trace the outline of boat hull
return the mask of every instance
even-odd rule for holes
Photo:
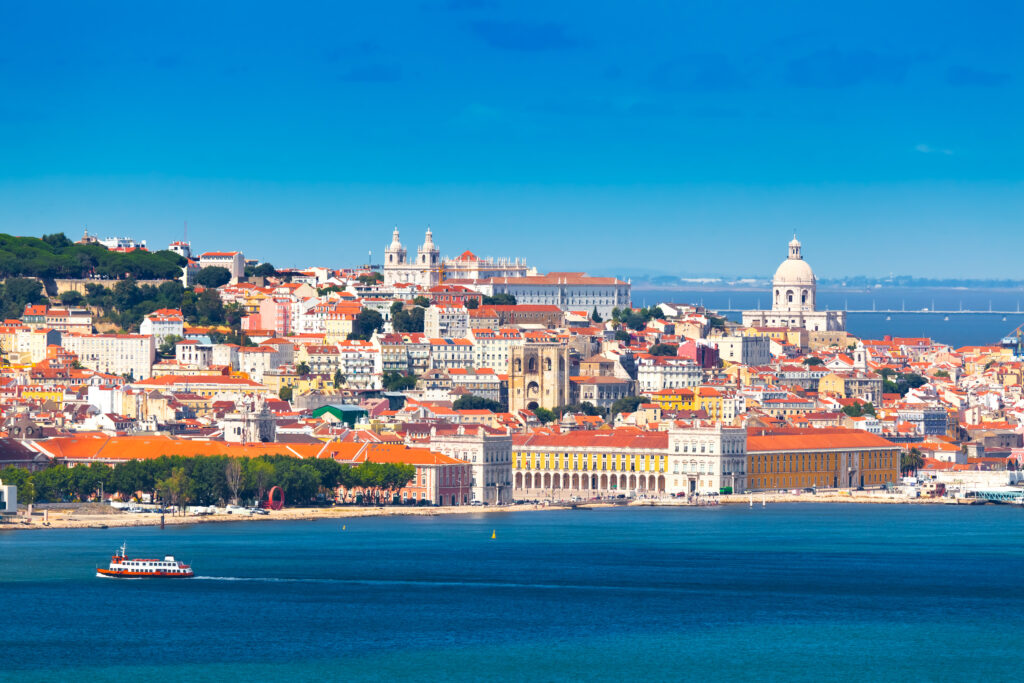
[[[151,579],[181,579],[194,578],[192,573],[183,574],[179,573],[151,572],[113,571],[106,569],[97,569],[97,576],[108,578],[127,578],[136,579],[140,578]]]

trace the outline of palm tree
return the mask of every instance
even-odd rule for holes
[[[905,451],[901,456],[901,472],[905,475],[911,472],[916,473],[924,463],[924,458],[921,452],[915,446],[908,451]]]
[[[304,377],[310,374],[311,371],[309,365],[303,361],[298,364],[295,369],[297,374]]]

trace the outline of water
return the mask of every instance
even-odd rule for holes
[[[508,680],[721,678],[751,680],[868,679],[1018,679],[1023,622],[1024,510],[1003,507],[804,505],[688,509],[628,509],[357,519],[334,521],[209,524],[184,527],[0,533],[0,680],[337,680]],[[93,570],[125,539],[131,555],[171,553],[193,563],[201,579],[172,581],[94,579]]]
[[[861,313],[847,314],[847,329],[857,337],[878,339],[886,335],[910,337],[928,337],[955,347],[995,343],[1024,322],[1024,291],[1003,289],[917,288],[890,287],[864,290],[819,289],[817,293],[817,307],[822,310],[868,310],[877,309],[919,311],[923,309],[948,311],[969,310],[986,310],[1012,311],[1004,314]],[[633,289],[633,305],[653,305],[660,302],[700,303],[713,309],[737,308],[742,309],[771,308],[771,294],[769,290],[734,289],[717,287],[679,290]],[[742,315],[734,313],[729,318],[739,321]]]

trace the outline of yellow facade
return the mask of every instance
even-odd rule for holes
[[[665,390],[649,394],[652,403],[656,404],[663,410],[692,410],[694,403],[694,391],[687,389],[678,389],[674,390]]]
[[[42,402],[48,401],[53,401],[59,407],[63,407],[64,397],[64,392],[63,388],[59,389],[37,386],[27,387],[22,393],[22,398],[30,400],[34,400]]]
[[[513,450],[513,462],[515,471],[535,471],[558,470],[600,472],[627,472],[664,473],[667,465],[667,455],[661,454],[617,452],[598,453],[590,452],[557,452],[522,450]]]
[[[876,487],[899,481],[900,451],[898,447],[858,450],[860,449],[836,451],[748,452],[748,476],[749,488],[753,490],[771,490],[815,487],[819,488]],[[856,481],[842,480],[842,472],[848,470],[852,458],[858,463]]]

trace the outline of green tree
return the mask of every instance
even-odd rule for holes
[[[543,424],[550,422],[556,419],[556,414],[550,410],[542,407],[538,407],[532,411],[539,421]]]
[[[924,458],[920,450],[914,447],[901,453],[901,471],[905,476],[911,473],[915,474],[924,464]]]
[[[230,493],[231,501],[236,505],[239,500],[239,493],[242,483],[244,471],[242,458],[229,458],[225,466],[225,480]]]
[[[631,342],[631,337],[629,333],[623,329],[619,329],[615,331],[614,336],[615,340],[627,343]]]
[[[348,335],[348,339],[368,341],[375,332],[383,329],[384,321],[380,313],[371,309],[362,309],[353,322],[353,331]]]
[[[336,369],[333,378],[333,384],[336,389],[341,387],[345,383],[346,379],[344,375],[342,374],[340,369]]]
[[[819,358],[811,356],[803,360],[803,364],[809,367],[814,366],[819,366],[823,364],[823,361]]]
[[[212,289],[206,289],[200,294],[196,303],[196,312],[201,323],[211,325],[218,325],[224,322],[224,309],[220,298],[216,290]]]
[[[372,285],[385,282],[382,274],[376,271],[368,274],[359,276],[356,280],[365,285]]]
[[[614,418],[614,416],[620,413],[631,413],[636,411],[640,404],[644,402],[644,397],[636,396],[626,396],[615,401],[612,405],[610,411],[609,418]]]
[[[394,392],[406,391],[414,389],[417,381],[417,376],[412,374],[406,375],[391,371],[385,371],[382,376],[382,384],[385,391]]]
[[[413,304],[418,307],[427,308],[431,306],[431,300],[427,297],[422,295],[418,295],[413,300]]]
[[[173,358],[176,354],[176,344],[181,341],[183,341],[183,337],[176,335],[169,335],[163,339],[156,352],[163,358]]]
[[[226,268],[218,266],[208,266],[200,270],[195,277],[195,282],[200,285],[207,288],[217,288],[227,284],[231,281],[231,272]]]
[[[464,305],[467,310],[477,310],[480,304],[478,299],[474,298],[470,298],[465,300]]]
[[[85,301],[85,297],[79,292],[71,290],[60,293],[60,301],[63,306],[72,307],[78,307],[84,305]]]
[[[678,345],[660,343],[652,346],[648,352],[654,356],[677,356]]]
[[[600,315],[595,304],[591,316],[591,320],[596,323],[600,323],[603,322],[603,318]]]
[[[248,487],[254,490],[259,501],[264,500],[264,495],[270,486],[275,474],[275,468],[270,462],[262,458],[258,458],[248,462],[246,469],[246,479]]]
[[[495,413],[507,412],[506,407],[499,402],[474,395],[468,394],[460,397],[453,402],[453,410],[489,410]]]
[[[7,485],[13,485],[17,487],[17,496],[19,504],[27,504],[36,502],[36,494],[32,476],[26,469],[13,466],[7,466],[0,470],[0,481]]]
[[[304,377],[309,375],[311,371],[310,366],[304,361],[297,364],[295,368],[297,375]]]
[[[286,401],[291,401],[293,397],[293,391],[292,387],[288,386],[282,386],[279,391],[279,399]]]
[[[156,483],[156,490],[162,501],[168,501],[179,509],[184,515],[184,506],[191,500],[191,483],[187,476],[183,467],[173,467],[171,475],[161,480]]]
[[[504,293],[500,293],[493,296],[484,296],[482,299],[482,304],[486,306],[503,305],[517,305],[517,301],[514,295]]]

